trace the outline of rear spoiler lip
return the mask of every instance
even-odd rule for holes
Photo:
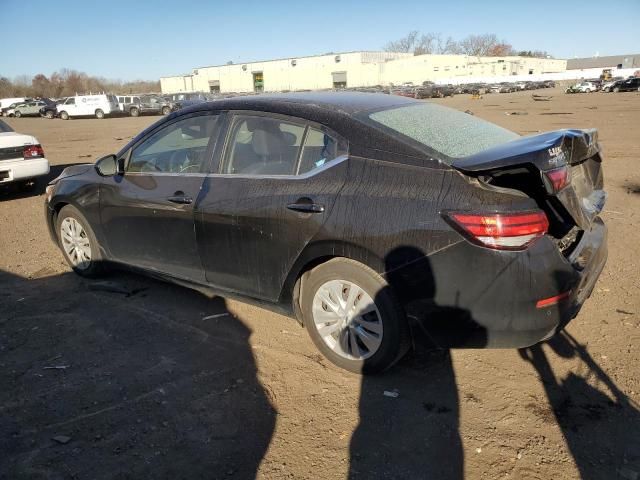
[[[527,164],[533,164],[540,170],[548,170],[568,164],[576,164],[600,152],[600,146],[598,142],[598,133],[596,129],[563,129],[525,137],[493,147],[476,154],[455,160],[451,165],[464,173],[470,173],[500,169]]]

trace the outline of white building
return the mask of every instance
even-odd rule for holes
[[[477,77],[494,77],[530,75],[565,71],[567,62],[563,60],[510,56],[506,57],[480,57],[461,55],[414,55],[410,53],[376,52],[363,51],[292,58],[237,64],[203,67],[194,69],[191,74],[160,78],[162,93],[172,93],[196,91],[228,93],[234,92],[286,91],[327,89],[345,87],[361,87],[398,84],[409,82],[420,84],[426,80],[457,83]]]

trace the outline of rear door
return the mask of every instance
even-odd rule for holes
[[[114,261],[195,281],[204,281],[204,275],[196,245],[194,226],[194,210],[205,175],[210,167],[211,155],[219,134],[218,115],[200,112],[175,118],[151,132],[129,151],[124,175],[107,178],[101,187],[101,219],[108,249]]]
[[[276,300],[286,277],[297,258],[308,243],[318,232],[326,220],[347,175],[347,144],[335,134],[322,127],[287,117],[239,113],[231,116],[224,152],[217,152],[221,160],[218,172],[207,177],[203,186],[203,195],[197,207],[197,225],[199,245],[207,280],[218,287],[262,299]]]

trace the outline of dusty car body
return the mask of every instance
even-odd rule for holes
[[[309,93],[232,98],[198,105],[171,114],[145,130],[115,155],[105,157],[95,164],[69,167],[47,189],[45,211],[50,234],[75,272],[96,275],[105,263],[133,268],[185,285],[252,302],[300,319],[323,354],[337,365],[353,371],[376,372],[391,366],[411,345],[407,315],[442,345],[477,347],[523,347],[550,337],[575,316],[592,290],[607,258],[606,228],[599,216],[605,197],[596,131],[562,130],[525,138],[472,116],[439,105],[391,95],[352,93]],[[167,150],[167,137],[180,140],[187,147]]]

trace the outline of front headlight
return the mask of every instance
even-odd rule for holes
[[[49,203],[50,203],[53,193],[55,189],[56,184],[50,184],[46,186],[45,190],[45,194],[46,202]]]

